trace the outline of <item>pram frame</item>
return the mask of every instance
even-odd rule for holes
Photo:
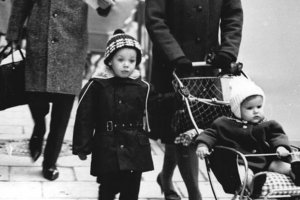
[[[239,156],[243,162],[245,169],[245,176],[243,180],[242,180],[238,177],[241,181],[241,185],[240,185],[239,189],[236,190],[232,199],[239,199],[241,200],[246,198],[248,199],[252,199],[251,194],[246,195],[247,191],[246,190],[246,186],[248,175],[248,170],[249,170],[247,158],[248,157],[254,156],[256,154],[252,154],[246,155],[232,148],[223,146],[216,146],[212,152],[212,153],[216,150],[223,150],[228,151],[235,154],[237,158],[236,159],[237,161]],[[290,189],[275,189],[271,191],[267,194],[268,195],[257,197],[259,198],[255,198],[255,200],[259,200],[264,199],[262,200],[273,199],[280,199],[285,198],[294,199],[300,199],[300,194],[298,195],[293,196],[289,195],[276,195],[276,192],[291,191]],[[210,184],[215,200],[219,200],[216,194],[212,179],[211,178],[211,170],[212,172],[211,166],[212,164],[210,158],[211,154],[205,158],[205,160],[208,177]],[[292,148],[297,150],[299,152],[300,148],[293,145],[292,144]],[[271,153],[269,154],[264,154],[264,156],[273,156],[275,155]],[[300,186],[296,188],[296,191],[300,191]],[[238,162],[235,163],[238,165]],[[257,155],[260,156],[262,155]],[[269,172],[264,172],[267,173]]]
[[[173,77],[175,81],[178,85],[177,92],[179,92],[186,106],[188,113],[190,119],[196,131],[197,136],[198,135],[200,134],[200,130],[195,120],[191,110],[190,101],[196,101],[201,102],[205,104],[218,106],[225,105],[229,105],[229,102],[228,102],[221,100],[217,100],[217,98],[212,98],[210,99],[198,97],[191,95],[189,89],[185,86],[177,75],[175,69],[173,72]],[[221,75],[220,75],[222,72],[222,68],[220,67],[213,66],[209,64],[204,61],[200,61],[198,62],[193,62],[192,65],[195,69],[203,67],[209,67],[215,70],[219,70],[219,76],[209,77],[200,77],[203,78],[220,78],[224,76],[225,74]],[[242,63],[232,63],[230,67],[234,67],[238,69],[240,73],[247,77],[243,72],[242,69],[243,66]],[[190,78],[185,77],[184,79],[192,79],[196,77],[188,77]],[[234,76],[236,75],[230,74],[226,74],[228,76]]]

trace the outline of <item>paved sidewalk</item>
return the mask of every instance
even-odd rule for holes
[[[89,175],[90,156],[87,161],[82,161],[71,154],[71,144],[72,134],[76,104],[75,104],[68,128],[61,154],[58,161],[58,168],[60,172],[60,177],[55,181],[48,181],[41,176],[41,163],[43,159],[41,158],[33,164],[28,154],[27,146],[33,125],[29,110],[27,106],[21,106],[5,110],[0,112],[0,200],[71,200],[97,200],[98,185],[93,177]],[[140,200],[160,200],[164,199],[156,182],[156,177],[162,166],[164,147],[159,142],[151,141],[155,170],[143,174],[140,193]],[[204,162],[200,160],[199,177],[199,186],[204,199],[214,199],[208,180]],[[188,200],[187,192],[177,167],[174,176],[174,183],[176,188],[183,200]],[[226,195],[218,184],[214,179],[214,182],[218,189],[216,194],[224,199],[230,199],[231,195]]]

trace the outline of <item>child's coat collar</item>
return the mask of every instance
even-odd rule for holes
[[[241,119],[236,117],[226,117],[229,119],[234,121],[238,123],[240,123],[244,125],[252,125],[250,124],[255,125],[260,124],[267,121],[266,117],[265,119],[264,117],[260,122],[256,123],[255,124]]]

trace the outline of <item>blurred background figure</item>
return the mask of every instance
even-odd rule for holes
[[[44,158],[42,166],[43,176],[49,180],[54,180],[58,178],[59,174],[56,164],[61,148],[75,97],[80,91],[82,83],[82,76],[86,60],[88,40],[87,24],[88,14],[88,6],[83,0],[52,0],[46,1],[24,0],[16,0],[12,2],[12,7],[7,34],[7,41],[12,41],[16,46],[22,37],[23,28],[26,21],[26,27],[27,31],[26,36],[26,53],[27,51],[25,74],[25,87],[29,94],[29,106],[34,122],[33,132],[29,144],[29,149],[33,161],[35,161],[41,156],[46,127],[45,116],[49,113],[50,105],[52,102],[50,126],[44,153]]]

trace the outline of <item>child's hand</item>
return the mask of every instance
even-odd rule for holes
[[[83,154],[78,154],[79,159],[82,160],[86,160],[87,159],[87,155]]]
[[[283,146],[279,146],[276,150],[276,152],[278,155],[278,157],[285,157],[289,156],[290,152],[284,147]]]
[[[174,143],[177,144],[181,144],[185,146],[191,145],[190,144],[195,136],[197,135],[197,131],[195,129],[190,129],[192,130],[189,130],[181,134],[177,137],[175,139]],[[199,129],[198,131],[200,132],[203,130]]]
[[[99,7],[103,8],[101,9],[106,9],[110,6],[116,3],[112,0],[97,0]]]
[[[208,147],[204,144],[199,144],[196,150],[196,153],[198,157],[199,155],[200,159],[204,159],[206,156],[210,154]]]

